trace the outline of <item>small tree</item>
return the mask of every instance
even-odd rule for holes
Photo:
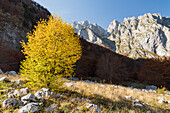
[[[21,42],[23,49],[22,53],[23,52],[26,58],[26,60],[21,61],[21,68],[20,72],[21,76],[24,80],[27,80],[27,85],[33,88],[34,87],[46,87],[53,88],[56,83],[58,77],[67,76],[72,76],[72,75],[74,71],[73,69],[77,60],[80,59],[81,55],[81,47],[79,39],[79,37],[74,34],[74,30],[73,27],[62,20],[61,17],[55,16],[56,17],[50,16],[48,21],[46,20],[40,20],[35,27],[35,29],[32,33],[30,32],[27,37],[28,38],[28,42],[27,43],[23,42]]]

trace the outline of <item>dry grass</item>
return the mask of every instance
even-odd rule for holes
[[[110,111],[112,109],[116,110],[113,112],[118,112],[122,109],[125,113],[125,111],[132,112],[137,112],[138,110],[141,112],[145,112],[148,110],[150,110],[156,112],[162,112],[162,113],[166,112],[170,112],[170,104],[162,104],[158,103],[157,97],[160,96],[165,98],[165,100],[170,100],[170,96],[160,95],[156,93],[147,93],[136,89],[127,88],[129,87],[118,86],[118,88],[114,88],[116,87],[112,84],[102,84],[94,83],[96,84],[81,82],[83,81],[78,81],[76,85],[73,88],[76,92],[83,91],[83,96],[89,97],[94,100],[92,101],[96,104],[102,106],[103,110],[103,112],[106,112],[110,107]],[[149,104],[144,108],[140,109],[136,108],[133,106],[133,102],[129,99],[126,99],[125,96],[131,96],[135,99],[138,99],[142,101],[143,102]],[[103,103],[99,101],[98,100],[102,99],[103,98],[105,103]],[[103,104],[106,104],[104,107]],[[71,82],[73,82],[72,80]]]
[[[75,83],[77,84],[71,87],[67,87],[64,85],[60,86],[59,91],[58,93],[65,95],[61,98],[54,99],[50,99],[50,101],[44,103],[48,106],[53,103],[58,103],[58,108],[57,106],[58,111],[57,112],[61,113],[65,112],[66,113],[91,113],[95,112],[92,110],[88,110],[85,106],[87,105],[88,101],[77,100],[74,98],[80,98],[78,99],[85,98],[91,100],[93,104],[95,104],[99,106],[101,110],[102,113],[145,113],[148,111],[152,111],[152,113],[156,112],[157,113],[169,113],[170,111],[170,105],[166,104],[162,104],[158,103],[157,97],[160,96],[165,98],[165,100],[170,100],[170,96],[162,95],[160,95],[156,93],[148,93],[137,90],[122,86],[118,86],[111,84],[88,83],[81,81],[73,81],[62,78],[65,82],[68,82]],[[131,99],[126,99],[125,96],[132,96],[133,98],[141,100],[143,102],[149,104],[143,108],[135,107]],[[8,75],[9,79],[13,81],[14,81],[20,78],[19,76],[15,77]],[[19,109],[14,109],[16,110],[10,110],[15,112]],[[0,77],[6,76],[4,75],[0,75]],[[0,106],[3,105],[1,101]],[[78,110],[77,108],[81,109],[82,110]],[[36,92],[31,92],[34,93]]]

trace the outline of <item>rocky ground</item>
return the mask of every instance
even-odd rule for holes
[[[131,87],[126,87],[121,85],[107,84],[96,82],[88,80],[80,80],[77,78],[72,77],[66,78],[61,78],[64,84],[59,87],[57,92],[53,92],[51,89],[45,88],[35,90],[25,87],[24,83],[16,72],[12,71],[4,73],[0,69],[0,112],[4,112],[8,113],[11,112],[17,113],[40,112],[46,112],[69,113],[73,112],[78,113],[86,112],[93,113],[91,112],[98,113],[104,113],[121,112],[140,113],[138,112],[149,113],[166,113],[170,112],[170,92],[159,89],[155,86],[146,86],[144,89],[134,88],[138,85],[129,86]]]

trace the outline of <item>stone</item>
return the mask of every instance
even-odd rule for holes
[[[162,97],[158,97],[158,103],[164,103],[164,98]]]
[[[22,105],[22,102],[17,100],[17,98],[10,98],[12,99],[7,99],[3,101],[3,108],[9,109],[10,108],[14,108],[19,106]]]
[[[88,80],[84,80],[84,82],[89,83],[95,83],[92,81]]]
[[[29,94],[27,95],[22,97],[21,100],[24,104],[24,105],[32,102],[36,102],[37,100],[36,101],[36,96],[33,94]]]
[[[74,77],[68,77],[67,79],[75,81],[79,81],[79,79]]]
[[[6,75],[11,74],[9,75],[17,76],[18,74],[14,71],[8,71],[4,74]]]
[[[71,87],[77,84],[75,83],[64,83],[67,87]]]
[[[151,111],[147,111],[146,113],[153,113]]]
[[[57,112],[57,106],[59,106],[55,103],[54,102],[51,106],[50,104],[50,107],[46,108],[46,112],[51,112],[49,113],[53,112]]]
[[[4,74],[4,73],[0,68],[0,74]]]
[[[101,111],[98,105],[88,103],[86,107],[88,109],[94,110],[94,108],[96,113],[101,113]]]
[[[142,103],[141,100],[135,99],[133,100],[134,104],[137,103]]]
[[[83,98],[80,100],[85,101],[91,103],[92,103],[92,101],[86,98]]]
[[[152,85],[150,86],[146,86],[146,88],[144,89],[151,90],[156,90],[157,88],[157,86]]]
[[[20,96],[20,92],[17,90],[13,90],[15,91],[12,91],[7,94],[8,96],[8,98],[14,98]]]
[[[132,100],[135,99],[131,96],[125,96],[126,99],[130,99]]]
[[[10,80],[6,77],[2,77],[1,79],[0,77],[0,82],[10,82]]]
[[[20,79],[14,82],[14,86],[18,86],[22,84],[23,83],[25,82]]]
[[[43,88],[41,89],[35,93],[35,95],[39,100],[43,101],[43,97],[57,98],[58,98],[62,95],[58,94],[55,94],[57,93],[53,92],[48,88]]]
[[[140,103],[135,103],[134,106],[137,107],[145,107]]]
[[[20,93],[24,95],[28,94],[30,90],[27,86],[26,88],[24,88],[20,89]]]
[[[38,112],[39,110],[39,103],[29,103],[23,107],[20,109],[19,109],[18,113],[23,113],[34,112]]]

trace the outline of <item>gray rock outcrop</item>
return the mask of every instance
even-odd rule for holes
[[[151,58],[159,56],[170,56],[170,18],[161,16],[161,14],[152,14],[148,13],[138,17],[125,18],[123,22],[122,23],[117,21],[118,20],[113,20],[110,24],[107,30],[105,30],[101,27],[96,24],[92,24],[88,21],[74,22],[72,22],[72,24],[75,29],[75,33],[76,33],[81,37],[90,42],[109,47],[111,49],[116,52],[127,56],[133,58]]]
[[[29,103],[23,107],[20,109],[19,109],[18,113],[23,113],[34,112],[38,112],[39,110],[39,103]]]
[[[78,22],[74,21],[73,23],[72,21],[72,24],[75,29],[75,33],[76,33],[81,37],[82,37],[86,40],[90,42],[95,43],[101,45],[103,45],[109,47],[113,50],[115,51],[116,47],[115,49],[115,42],[108,39],[108,38],[110,35],[110,33],[105,30],[101,27],[96,24],[97,23],[92,24],[88,21],[84,21]]]
[[[141,16],[140,16],[137,18],[134,17],[130,18],[125,18],[123,22],[121,23],[115,20],[112,22],[110,24],[107,31],[110,33],[111,33],[110,39],[115,41],[116,45],[116,52],[118,53],[127,54],[127,56],[135,58],[142,57],[147,57],[166,56],[170,56],[170,18],[160,16],[162,15],[160,14],[152,14],[148,13]]]
[[[22,105],[22,102],[17,100],[17,98],[10,98],[12,99],[7,99],[3,101],[3,108],[7,108],[6,109],[18,107],[20,105]]]

